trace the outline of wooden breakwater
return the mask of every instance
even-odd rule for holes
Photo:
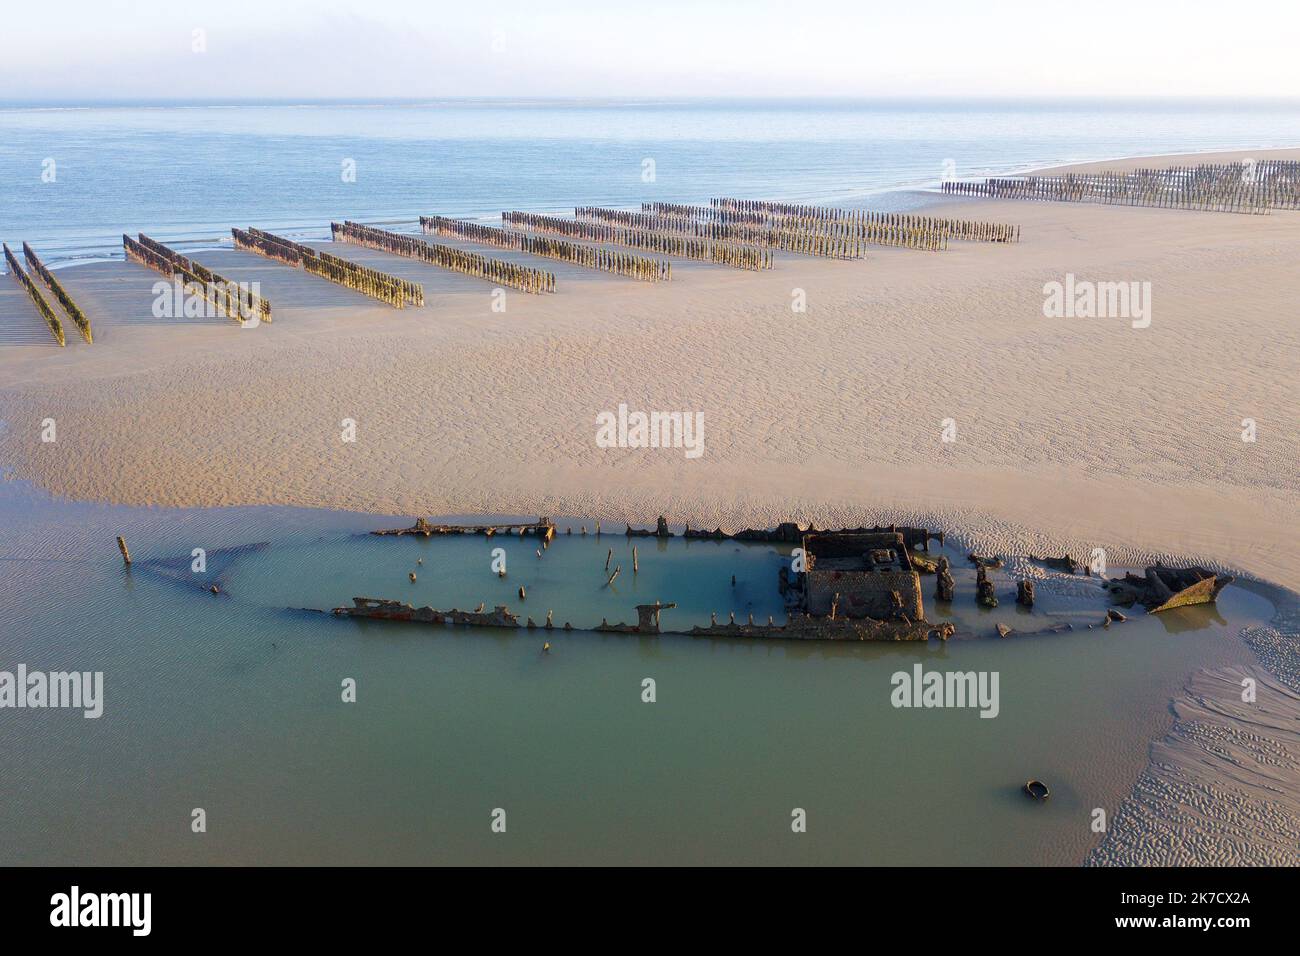
[[[13,278],[24,287],[60,347],[64,347],[66,343],[64,331],[61,322],[34,282],[15,257],[7,244],[3,244],[3,256]]]
[[[770,225],[721,222],[707,215],[701,216],[678,212],[656,212],[651,208],[659,204],[644,203],[641,212],[595,207],[576,207],[575,219],[598,222],[647,231],[687,236],[721,242],[739,243],[828,258],[854,259],[863,257],[865,243],[860,237],[833,233],[828,229],[781,228]],[[683,207],[707,211],[709,207]]]
[[[643,281],[666,281],[671,279],[671,263],[665,260],[591,246],[551,237],[511,231],[496,227],[438,216],[420,216],[420,225],[425,234],[456,238],[559,260],[583,267],[617,274]]]
[[[1243,178],[1260,183],[1265,198],[1271,208],[1295,210],[1300,208],[1300,160],[1266,160],[1254,162],[1244,161],[1241,165]]]
[[[445,245],[428,242],[416,236],[405,235],[346,221],[342,223],[331,223],[331,230],[335,241],[344,241],[416,260],[513,288],[531,294],[539,294],[555,291],[555,276],[550,272],[516,264]]]
[[[664,229],[689,231],[693,234],[731,239],[808,256],[844,259],[864,259],[868,244],[904,246],[917,249],[937,250],[943,248],[943,237],[939,235],[907,234],[892,229],[850,230],[838,224],[789,219],[779,220],[763,216],[737,216],[717,211],[708,206],[646,202],[642,204],[641,213],[628,213],[618,210],[590,210],[589,214],[611,221],[637,221],[645,224],[658,223]]]
[[[126,258],[152,269],[163,275],[181,280],[186,291],[199,293],[216,307],[221,315],[243,325],[250,321],[271,323],[271,308],[268,302],[238,283],[232,281],[140,233],[137,241],[124,234],[122,238]]]
[[[1161,168],[1143,168],[1126,172],[1106,172],[988,179],[970,182],[944,182],[943,193],[984,198],[1063,202],[1077,202],[1264,215],[1275,209],[1300,209],[1300,162],[1271,160],[1254,163],[1207,164]]]
[[[424,293],[421,285],[347,260],[256,228],[250,227],[247,231],[231,228],[235,248],[255,253],[297,268],[400,309],[408,304],[424,306]]]
[[[39,277],[53,294],[69,317],[77,326],[85,341],[89,344],[93,343],[92,328],[88,318],[28,244],[24,242],[22,247],[26,261],[31,270]]]
[[[1010,243],[1019,241],[1019,226],[1013,224],[914,214],[842,209],[812,205],[718,197],[710,200],[710,209],[725,222],[731,217],[751,217],[747,221],[793,222],[806,224],[825,223],[852,234],[862,235],[877,244],[906,246],[927,241],[924,237],[934,235],[942,237],[944,249],[948,240]]]
[[[602,223],[587,222],[519,211],[502,212],[502,220],[507,227],[561,235],[568,238],[628,247],[752,271],[772,268],[771,250],[750,246],[743,246],[703,239],[696,239],[659,232],[618,227]]]

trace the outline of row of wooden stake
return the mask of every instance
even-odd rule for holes
[[[92,327],[89,319],[54,275],[43,263],[28,243],[24,242],[22,247],[27,264],[32,272],[36,274],[53,294],[65,312],[77,327],[87,344],[93,343]]]
[[[424,234],[456,238],[568,262],[582,267],[619,274],[643,281],[666,281],[671,279],[671,263],[664,260],[585,245],[547,236],[540,236],[439,216],[420,216],[420,223]]]
[[[550,272],[524,266],[446,245],[428,242],[418,237],[388,231],[347,221],[330,225],[335,241],[345,241],[425,262],[532,294],[555,292],[555,276]]]
[[[4,258],[11,275],[27,292],[60,347],[66,346],[65,334],[60,320],[32,279],[19,263],[7,244],[2,244]]]
[[[751,221],[781,223],[788,228],[810,228],[817,223],[829,223],[848,235],[869,236],[874,229],[884,228],[886,233],[907,234],[915,232],[937,234],[945,240],[980,241],[1002,243],[1019,242],[1019,227],[1012,224],[895,212],[884,212],[729,198],[711,198],[709,209],[725,221],[730,217],[743,216],[752,217]]]
[[[201,295],[216,307],[220,315],[242,324],[252,321],[271,323],[271,305],[253,292],[141,233],[137,241],[124,234],[122,238],[126,258],[152,269],[165,276],[178,278],[187,293]]]
[[[399,309],[408,304],[419,306],[424,305],[424,293],[421,285],[397,277],[258,229],[251,227],[247,230],[231,229],[235,247],[303,269],[309,273],[369,296]]]
[[[740,246],[702,239],[696,239],[659,233],[518,211],[502,212],[502,220],[507,227],[551,233],[582,240],[623,246],[754,271],[772,268],[771,250],[748,246]]]
[[[1131,171],[987,179],[976,182],[948,181],[941,186],[944,193],[967,196],[1044,201],[1078,202],[1253,214],[1266,214],[1273,209],[1300,209],[1300,162],[1271,160],[1254,163],[1213,164],[1157,169],[1144,168]]]
[[[656,204],[643,204],[643,212],[637,212],[597,207],[577,207],[574,215],[580,220],[602,222],[626,227],[720,241],[734,242],[828,258],[860,258],[864,253],[864,241],[844,235],[831,235],[829,229],[795,230],[739,223],[725,223],[678,213],[656,212],[649,208]]]

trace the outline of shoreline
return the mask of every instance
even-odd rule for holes
[[[1300,159],[1300,145],[1229,149],[1213,148],[1194,151],[1054,161],[1046,165],[1031,161],[1000,173],[986,172],[962,178],[1045,176],[1094,171],[1101,168],[1122,169],[1180,159],[1195,163],[1211,161],[1229,162],[1249,157]],[[907,207],[911,212],[960,203],[962,198],[940,193],[938,180],[926,180],[872,189],[837,203],[830,197],[793,199],[779,195],[764,197],[773,200],[856,209],[866,208],[883,197],[915,197],[916,205]],[[54,271],[107,262],[125,261],[115,237],[105,235],[102,244],[90,248],[112,248],[120,251],[102,255],[86,249],[75,249],[48,256],[47,265]],[[212,237],[171,239],[172,234],[145,224],[136,224],[136,228],[185,252],[228,251],[232,248],[229,236],[219,231]],[[328,241],[328,225],[288,224],[278,223],[261,223],[259,227],[307,242]],[[367,225],[399,225],[418,226],[418,216],[408,219],[362,217],[354,220]],[[499,213],[451,213],[444,215],[477,222],[494,220]],[[562,209],[542,209],[538,211],[553,215],[569,215]],[[40,247],[43,239],[26,237],[28,241]],[[689,201],[707,202],[707,197]]]

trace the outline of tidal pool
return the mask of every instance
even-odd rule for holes
[[[136,509],[51,500],[16,482],[0,484],[0,668],[102,670],[105,713],[95,721],[69,710],[0,710],[6,772],[0,776],[0,863],[588,863],[1075,864],[1099,838],[1090,828],[1094,807],[1113,812],[1147,761],[1148,747],[1170,724],[1169,701],[1193,670],[1254,660],[1237,632],[1272,617],[1272,603],[1246,587],[1230,585],[1216,606],[1183,609],[1100,629],[1104,599],[1055,598],[1045,588],[1032,615],[1013,605],[1014,580],[994,571],[1002,606],[991,612],[974,607],[974,571],[951,547],[959,594],[950,610],[935,607],[932,577],[923,577],[928,614],[959,626],[953,641],[885,645],[463,628],[344,619],[300,610],[349,604],[354,596],[393,598],[444,608],[502,604],[541,623],[552,608],[556,625],[635,621],[634,604],[673,600],[664,628],[708,623],[709,615],[783,619],[776,572],[789,555],[773,545],[627,538],[620,534],[559,535],[539,560],[536,538],[380,538],[365,531],[410,524],[410,518],[280,508]],[[992,720],[972,708],[895,708],[892,675],[927,670],[997,672],[1000,700]],[[1073,632],[997,639],[994,622],[1027,631],[1070,620]],[[1030,776],[1050,783],[1052,799],[1036,804],[1019,791]],[[137,563],[126,571],[112,539],[125,533]],[[498,579],[489,565],[493,547],[506,549],[508,575]],[[213,557],[203,576],[188,571],[197,546]],[[607,550],[623,574],[605,587]],[[207,832],[191,832],[193,809],[206,812]],[[791,831],[796,808],[806,813],[807,832]],[[356,682],[356,703],[341,700],[348,678]],[[491,829],[496,809],[505,810],[506,832]],[[654,680],[655,702],[642,701],[645,679]]]

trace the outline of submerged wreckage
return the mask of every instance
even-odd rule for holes
[[[601,622],[587,630],[610,633],[849,641],[923,641],[933,637],[947,639],[954,631],[953,624],[927,622],[920,574],[936,575],[935,601],[952,602],[955,586],[947,556],[927,557],[931,540],[944,544],[944,533],[921,528],[892,526],[821,531],[784,521],[774,529],[750,529],[732,534],[684,528],[683,538],[775,543],[794,546],[791,563],[781,565],[776,585],[785,602],[786,622],[737,621],[733,612],[724,624],[713,616],[708,625],[683,630],[661,629],[661,613],[678,605],[659,602],[636,605],[637,623]],[[1144,577],[1130,573],[1105,585],[1114,603],[1129,606],[1140,603],[1153,613],[1187,605],[1211,603],[1234,578],[1197,567],[1171,568],[1158,565],[1146,568]],[[528,617],[525,624],[503,604],[487,612],[481,604],[475,611],[443,610],[380,598],[355,597],[352,605],[332,609],[336,616],[447,625],[505,628],[554,628],[550,611],[541,626]],[[372,532],[378,535],[535,535],[545,548],[556,536],[556,525],[545,516],[536,521],[473,525],[443,525],[419,517],[413,527]],[[976,602],[989,608],[998,605],[988,571],[1002,567],[1001,559],[969,555],[980,579]],[[653,529],[626,527],[627,538],[675,538],[662,515]],[[1042,566],[1074,575],[1082,567],[1068,556],[1061,558],[1030,558]],[[1016,602],[1031,609],[1036,601],[1032,580],[1018,582]]]
[[[1146,568],[1144,576],[1127,573],[1123,579],[1113,578],[1106,587],[1115,603],[1125,606],[1142,603],[1150,613],[1156,613],[1184,606],[1213,603],[1224,588],[1235,580],[1233,576],[1216,574],[1199,567],[1169,568],[1158,564]]]
[[[519,536],[534,535],[548,542],[554,538],[557,529],[549,517],[541,517],[535,522],[522,522],[475,525],[459,525],[433,524],[423,517],[418,517],[411,528],[383,529],[369,532],[377,536],[397,536],[416,535],[426,537],[449,535],[480,534],[490,538],[497,533],[511,535],[517,528]]]
[[[947,638],[953,631],[952,625],[926,622],[919,572],[920,556],[913,563],[912,548],[928,550],[930,540],[944,541],[942,533],[924,529],[896,527],[829,531],[805,530],[790,521],[770,531],[745,530],[734,535],[686,530],[683,537],[769,542],[801,545],[793,568],[782,565],[776,584],[785,601],[787,622],[778,625],[769,617],[766,623],[736,622],[734,612],[726,623],[716,621],[684,631],[661,630],[660,613],[677,605],[657,602],[635,606],[638,616],[636,624],[602,622],[590,631],[650,635],[669,634],[822,640],[924,641],[931,637]],[[412,606],[405,602],[356,596],[352,606],[333,608],[333,615],[442,625],[453,624],[506,628],[539,627],[530,617],[525,625],[505,606],[471,612]],[[413,527],[373,533],[422,535],[463,534],[530,533],[551,540],[555,526],[546,517],[537,522],[470,526],[435,525],[420,517]],[[662,516],[653,531],[627,528],[626,537],[673,537]],[[553,627],[549,613],[544,628]]]
[[[457,624],[488,627],[519,627],[518,618],[503,605],[499,605],[490,612],[484,612],[481,607],[473,612],[465,612],[455,609],[443,611],[428,607],[415,608],[411,604],[398,601],[363,597],[355,597],[353,607],[339,607],[332,610],[333,615],[433,624]]]

